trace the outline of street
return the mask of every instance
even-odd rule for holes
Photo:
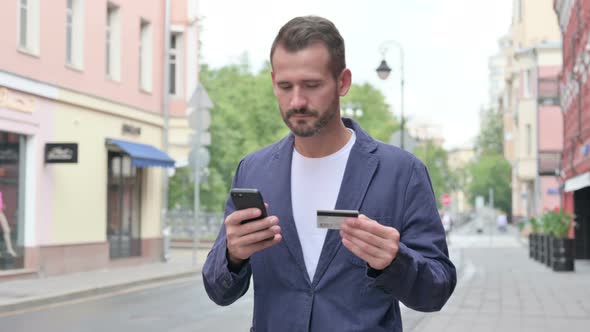
[[[201,331],[247,331],[251,323],[252,299],[252,292],[248,292],[245,296],[229,307],[219,307],[208,299],[199,277],[141,291],[57,306],[0,318],[1,331],[22,332],[40,331],[55,332],[113,331],[140,332],[161,331],[176,332]]]
[[[586,331],[590,323],[590,264],[586,261],[576,261],[576,273],[555,273],[543,265],[528,258],[528,251],[512,225],[506,233],[499,232],[493,224],[493,218],[484,214],[484,218],[477,222],[471,221],[452,230],[450,236],[450,255],[458,270],[458,282],[455,293],[440,313],[419,313],[402,306],[402,318],[405,331],[427,332],[432,331],[558,331],[566,326],[568,331]],[[125,292],[22,312],[0,316],[2,331],[18,332],[43,331],[54,332],[105,331],[171,331],[175,332],[192,331],[247,331],[251,323],[253,299],[251,290],[245,296],[229,307],[219,307],[207,298],[200,276],[131,292]],[[478,233],[477,228],[482,226],[484,232]]]

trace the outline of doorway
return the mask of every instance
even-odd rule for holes
[[[108,151],[108,159],[107,224],[107,237],[109,244],[109,252],[111,258],[122,258],[134,256],[141,256],[141,189],[142,169],[132,166],[130,156],[125,153],[116,151]]]
[[[575,229],[575,245],[576,259],[590,259],[590,187],[586,187],[574,192],[574,210],[576,226]]]

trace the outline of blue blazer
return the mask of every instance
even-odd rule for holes
[[[328,231],[313,280],[309,279],[293,217],[291,198],[291,164],[294,136],[290,135],[274,144],[247,156],[240,162],[233,181],[233,187],[258,188],[269,205],[268,214],[278,216],[283,238],[279,244],[255,253],[237,273],[229,271],[226,255],[225,227],[223,225],[202,269],[205,288],[210,298],[219,305],[230,305],[248,291],[251,275],[254,288],[254,310],[252,331],[403,331],[398,300],[413,309],[421,311],[439,311],[452,293],[456,284],[456,269],[449,259],[444,230],[437,209],[431,183],[425,166],[411,154],[399,148],[374,140],[351,119],[343,119],[344,124],[356,132],[356,140],[349,157],[335,208],[340,209],[357,210],[382,224],[396,228],[402,234],[397,258],[384,271],[375,271],[341,244],[339,232],[335,230]],[[225,210],[226,216],[236,210],[229,198]]]

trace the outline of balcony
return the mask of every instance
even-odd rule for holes
[[[555,175],[557,170],[559,170],[560,167],[561,153],[557,151],[539,151],[538,156],[538,174],[542,176],[551,175]]]
[[[560,105],[560,101],[559,94],[560,89],[559,80],[556,78],[540,78],[538,81],[538,96],[537,98],[539,105],[556,105],[554,106]]]

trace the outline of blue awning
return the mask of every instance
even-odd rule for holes
[[[174,167],[176,162],[163,151],[156,148],[150,145],[137,143],[114,139],[107,139],[107,143],[117,146],[125,152],[130,155],[132,162],[132,166],[139,167],[150,167],[154,166],[159,167]]]

